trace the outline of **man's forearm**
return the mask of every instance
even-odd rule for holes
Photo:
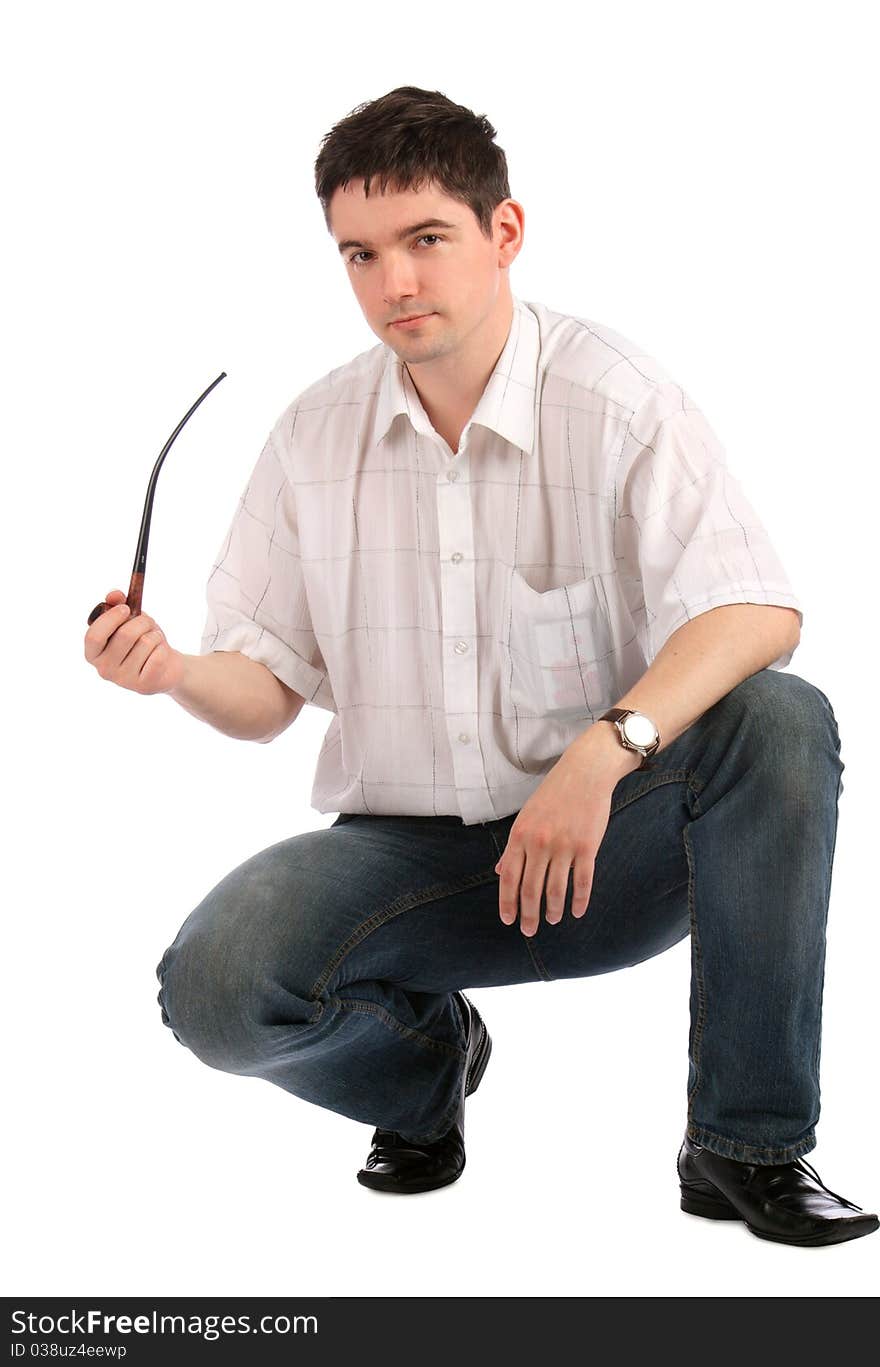
[[[753,604],[731,604],[712,609],[687,622],[673,633],[640,679],[611,706],[642,710],[656,725],[660,734],[659,754],[707,710],[745,679],[765,668],[799,640],[799,621],[793,609]],[[567,748],[584,754],[593,771],[600,770],[612,784],[641,765],[641,755],[623,748],[612,724],[593,723]]]
[[[192,715],[232,738],[262,742],[273,738],[279,727],[289,716],[290,702],[278,680],[268,668],[237,651],[216,651],[203,655],[184,655],[184,676],[181,685],[167,694]]]

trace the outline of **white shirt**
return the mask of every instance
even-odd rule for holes
[[[602,324],[515,299],[509,338],[454,452],[431,425],[407,369],[388,345],[378,344],[303,390],[278,417],[250,476],[207,583],[208,614],[200,651],[237,651],[263,664],[313,705],[333,713],[317,763],[310,803],[319,812],[459,816],[466,825],[518,812],[571,741],[631,689],[671,634],[687,620],[722,604],[751,602],[802,609],[766,531],[726,463],[725,450],[692,399],[641,347]],[[769,666],[780,670],[791,661],[791,650]]]

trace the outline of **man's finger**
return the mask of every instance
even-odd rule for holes
[[[536,849],[526,850],[525,872],[520,889],[520,926],[522,933],[530,936],[536,933],[539,924],[541,900],[549,861],[548,855]]]
[[[501,862],[501,871],[499,893],[499,911],[501,919],[505,924],[512,924],[516,919],[518,907],[518,897],[524,858],[523,852],[512,851],[507,847]]]
[[[571,856],[557,855],[552,861],[547,879],[546,898],[546,921],[550,924],[557,924],[562,918],[564,911],[571,865]]]
[[[572,914],[577,918],[582,917],[586,912],[591,892],[595,858],[582,855],[575,859],[573,877]]]

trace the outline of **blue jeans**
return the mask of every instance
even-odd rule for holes
[[[843,770],[837,725],[827,696],[798,675],[765,669],[742,681],[656,756],[656,770],[630,772],[616,783],[585,917],[571,917],[572,873],[562,921],[550,926],[542,916],[534,937],[499,920],[497,862],[517,814],[467,826],[457,817],[342,814],[327,828],[292,836],[258,852],[225,876],[189,915],[157,967],[163,1023],[205,1064],[225,1071],[261,1077],[314,1104],[419,1141],[435,1141],[454,1123],[467,1046],[453,990],[591,976],[639,963],[691,936],[691,967],[687,1131],[694,1141],[727,1158],[765,1164],[789,1162],[813,1149],[820,1106],[819,1065],[826,926]]]

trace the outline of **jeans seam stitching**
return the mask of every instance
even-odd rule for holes
[[[416,1142],[425,1143],[432,1143],[447,1133],[456,1120],[461,1102],[461,1090],[463,1080],[460,1076],[456,1091],[455,1098],[439,1122],[434,1131],[430,1132],[428,1136],[423,1136]],[[462,1074],[466,1064],[462,1063]]]
[[[711,1140],[720,1142],[742,1152],[758,1153],[765,1157],[780,1159],[784,1162],[789,1160],[784,1156],[795,1152],[798,1157],[802,1152],[810,1152],[815,1146],[815,1131],[813,1126],[809,1133],[796,1143],[775,1147],[745,1143],[722,1134],[706,1126],[688,1123],[688,1137],[698,1144],[702,1143],[704,1136]],[[740,1161],[750,1161],[748,1158]]]
[[[498,839],[494,831],[490,831],[489,833],[495,847],[495,849],[499,859],[503,856],[503,851],[500,846]]]
[[[694,785],[694,776],[691,770],[684,769],[666,771],[651,778],[642,783],[634,792],[628,792],[615,802],[612,800],[609,817],[646,793],[661,785],[672,782],[680,782],[685,781],[699,792],[699,785]]]
[[[526,947],[529,954],[533,961],[536,970],[543,981],[553,981],[552,976],[546,968],[538,953],[536,948],[532,943],[532,937],[523,936],[526,943]]]
[[[312,986],[309,995],[312,999],[317,998],[333,973],[353,949],[375,930],[392,918],[416,907],[430,903],[497,879],[494,869],[488,873],[480,872],[468,875],[463,881],[447,884],[437,883],[415,893],[403,893],[392,903],[376,912],[359,925],[335,952]]]
[[[818,977],[817,1007],[819,1024],[812,1063],[812,1074],[817,1096],[820,1095],[820,1067],[822,1036],[822,1016],[824,992],[824,983],[827,959],[827,921],[830,902],[830,886],[825,898],[825,920],[823,926],[823,942],[821,967]],[[839,825],[840,787],[838,786],[835,809],[835,823],[829,862],[829,885],[832,877]],[[837,783],[841,783],[839,774]],[[838,759],[840,752],[838,747]]]
[[[340,1008],[377,1016],[387,1025],[402,1035],[413,1040],[425,1047],[448,1053],[456,1059],[464,1059],[467,1051],[443,1041],[436,1040],[402,1024],[384,1008],[376,1003],[362,999],[337,997],[331,998],[330,1004]]]
[[[693,951],[693,971],[697,989],[697,1019],[694,1025],[693,1056],[695,1074],[694,1083],[687,1099],[687,1112],[688,1124],[694,1125],[693,1113],[695,1099],[702,1083],[701,1048],[706,1018],[706,1000],[703,967],[702,950],[697,923],[695,905],[695,872],[693,854],[688,825],[684,825],[683,838],[688,866],[688,911]],[[688,775],[688,785],[693,793],[693,809],[695,815],[700,816],[698,798]]]

